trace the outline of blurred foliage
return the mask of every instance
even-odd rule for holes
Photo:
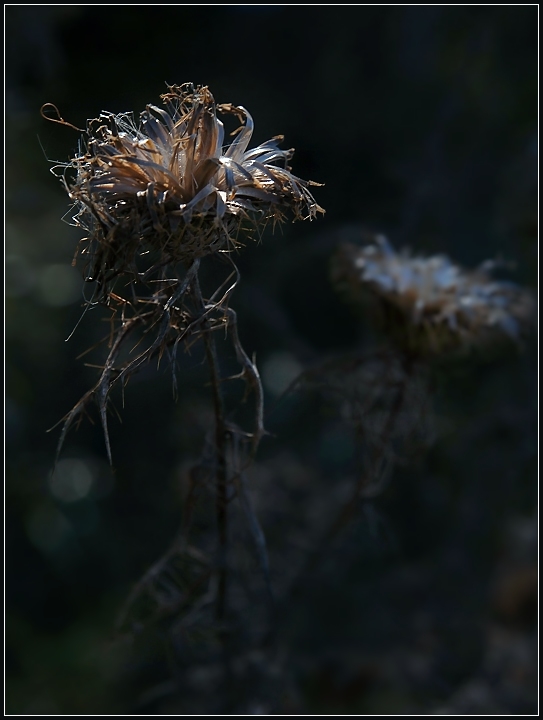
[[[115,636],[114,622],[133,584],[168,546],[178,529],[185,499],[187,468],[199,458],[213,418],[200,352],[179,359],[179,399],[174,403],[169,370],[149,366],[115,400],[122,423],[110,422],[115,469],[108,468],[100,426],[86,421],[69,435],[56,474],[51,475],[59,429],[47,433],[91,385],[97,371],[76,358],[106,333],[99,311],[81,315],[81,280],[70,264],[80,234],[60,219],[69,214],[68,198],[49,170],[52,161],[65,161],[77,147],[78,133],[43,121],[39,107],[52,101],[66,120],[80,127],[102,110],[139,112],[171,83],[193,82],[209,85],[218,101],[244,105],[255,118],[255,144],[284,133],[286,147],[294,147],[293,173],[326,184],[314,194],[327,213],[319,222],[292,225],[247,246],[239,256],[242,281],[233,299],[245,348],[256,356],[265,381],[268,431],[250,478],[255,504],[269,544],[272,580],[279,589],[297,569],[301,551],[312,545],[313,532],[343,497],[357,447],[335,401],[308,388],[279,396],[300,371],[372,344],[371,326],[342,303],[329,282],[329,258],[340,241],[357,241],[363,231],[386,233],[396,248],[406,245],[423,254],[442,252],[468,267],[498,257],[515,265],[508,278],[535,289],[537,269],[537,6],[296,7],[276,6],[13,6],[6,6],[6,549],[7,713],[12,714],[197,714],[229,712],[303,714],[530,714],[536,712],[537,382],[535,341],[493,357],[476,357],[435,370],[431,447],[397,466],[387,490],[373,502],[363,502],[357,517],[329,549],[282,613],[279,641],[273,653],[255,652],[239,675],[242,687],[229,707],[220,704],[213,668],[172,645],[162,624],[128,641]]]

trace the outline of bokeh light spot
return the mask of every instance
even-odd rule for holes
[[[68,264],[49,264],[42,268],[38,278],[38,293],[40,301],[46,305],[56,307],[62,307],[73,303],[81,296],[81,280],[76,270]]]
[[[271,354],[265,361],[262,368],[262,376],[265,387],[271,393],[275,395],[279,395],[284,392],[295,379],[302,371],[302,367],[298,362],[290,353],[284,351]]]
[[[31,542],[40,550],[46,553],[55,552],[63,543],[71,533],[71,527],[68,521],[60,511],[55,506],[41,504],[34,507],[27,516],[25,525],[27,534]]]
[[[52,494],[58,499],[66,503],[71,503],[81,500],[87,496],[93,484],[93,473],[87,464],[81,459],[74,458],[61,460],[55,469],[51,474],[49,480],[49,487]]]

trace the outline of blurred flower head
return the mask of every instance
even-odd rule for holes
[[[279,149],[278,144],[283,138],[278,136],[249,151],[248,147],[253,131],[253,119],[243,107],[230,104],[216,105],[209,88],[186,85],[170,86],[162,97],[165,109],[149,104],[136,123],[132,113],[115,114],[103,112],[98,119],[89,121],[86,140],[81,142],[78,154],[61,170],[65,186],[78,211],[73,220],[88,233],[80,252],[89,256],[88,278],[102,280],[109,276],[149,267],[155,262],[186,262],[222,250],[228,251],[240,244],[240,231],[259,228],[268,221],[283,221],[289,212],[297,219],[314,218],[322,211],[307,188],[318,183],[302,180],[293,175],[288,163],[294,151]],[[235,116],[241,126],[233,132],[233,140],[224,147],[224,128],[216,113]],[[75,180],[66,176],[69,169],[75,170]]]
[[[386,329],[411,350],[417,353],[436,353],[472,345],[482,341],[506,337],[519,341],[523,331],[532,324],[535,306],[531,294],[510,282],[494,280],[489,274],[495,263],[487,262],[474,271],[468,271],[456,265],[446,256],[416,257],[407,250],[396,253],[384,236],[376,236],[375,242],[362,247],[346,244],[341,247],[334,261],[333,278],[340,289],[356,302],[362,300],[369,290],[378,300],[384,313]]]

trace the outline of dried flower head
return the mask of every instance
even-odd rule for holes
[[[82,140],[76,158],[55,168],[76,208],[75,224],[87,232],[75,252],[86,260],[86,280],[95,282],[94,292],[86,307],[102,304],[110,311],[110,332],[104,340],[108,348],[98,381],[65,417],[59,445],[59,451],[68,430],[86,412],[91,400],[98,404],[109,456],[111,460],[106,413],[113,385],[123,384],[146,363],[168,357],[174,369],[177,349],[203,339],[208,351],[210,333],[218,329],[228,329],[242,372],[241,377],[255,394],[255,432],[246,434],[255,447],[263,432],[259,373],[239,343],[235,313],[228,303],[240,276],[230,251],[241,245],[240,232],[259,231],[267,221],[282,222],[289,213],[295,219],[312,219],[322,212],[308,188],[318,183],[301,180],[292,174],[288,163],[294,151],[278,149],[279,136],[248,151],[253,129],[253,119],[242,106],[216,105],[209,89],[188,84],[169,87],[163,96],[165,110],[149,104],[137,124],[131,113],[102,113],[99,118],[88,122],[86,139]],[[208,294],[200,285],[199,269],[204,257],[226,252],[231,274]],[[241,125],[232,134],[233,140],[224,146],[224,128],[216,113],[233,116]],[[54,121],[69,125],[59,115]]]
[[[269,220],[282,221],[289,210],[295,219],[313,218],[323,211],[316,203],[307,186],[318,184],[294,177],[288,163],[294,151],[279,149],[278,144],[283,138],[278,136],[248,151],[248,147],[253,131],[253,120],[245,108],[230,104],[216,105],[209,88],[186,84],[170,87],[162,97],[166,109],[148,105],[137,124],[131,113],[115,114],[103,112],[98,119],[89,121],[86,141],[81,143],[78,155],[63,169],[62,176],[70,198],[75,201],[78,212],[73,220],[89,234],[79,251],[89,259],[88,277],[103,282],[120,273],[136,273],[158,262],[165,263],[181,261],[187,263],[219,250],[230,250],[236,246],[241,228],[257,227]],[[223,146],[224,128],[216,113],[234,116],[241,124],[229,145]],[[66,179],[67,168],[75,169],[75,180]]]
[[[333,267],[333,276],[338,285],[354,300],[360,300],[367,289],[380,300],[388,330],[405,346],[416,353],[441,352],[474,344],[491,338],[506,337],[519,341],[522,330],[532,322],[534,306],[531,294],[511,283],[492,279],[489,274],[495,263],[487,262],[474,271],[466,271],[442,255],[425,258],[413,256],[406,250],[396,253],[384,236],[377,236],[375,242],[364,247],[346,244],[339,251]]]

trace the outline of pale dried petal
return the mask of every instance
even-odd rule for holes
[[[487,263],[475,271],[465,271],[442,255],[427,258],[412,256],[407,250],[397,254],[381,235],[376,242],[363,247],[347,244],[343,246],[335,259],[333,274],[336,282],[353,299],[361,299],[364,289],[371,290],[392,313],[396,327],[391,329],[416,352],[431,350],[441,352],[456,346],[466,346],[488,338],[490,332],[518,340],[523,331],[533,324],[535,305],[530,293],[509,282],[501,282],[491,279],[488,273],[494,264]]]
[[[94,257],[97,251],[89,252],[89,245],[99,245],[102,269],[90,274],[99,280],[105,266],[114,274],[130,272],[146,254],[151,265],[158,261],[152,250],[165,255],[169,261],[189,262],[220,249],[231,250],[239,245],[238,236],[241,229],[250,230],[247,219],[255,226],[269,220],[282,221],[290,210],[294,219],[313,218],[324,212],[315,201],[308,187],[315,184],[293,176],[287,164],[293,151],[278,148],[279,136],[251,150],[247,150],[254,128],[252,117],[244,107],[228,104],[216,106],[209,88],[187,85],[171,86],[163,97],[167,110],[148,104],[137,125],[131,113],[114,114],[103,112],[98,119],[88,122],[87,143],[81,143],[79,153],[62,171],[62,179],[78,209],[74,221],[90,233],[80,252]],[[229,146],[223,147],[224,127],[216,112],[234,116],[241,124]],[[75,180],[68,184],[65,177],[67,168],[75,169]]]

